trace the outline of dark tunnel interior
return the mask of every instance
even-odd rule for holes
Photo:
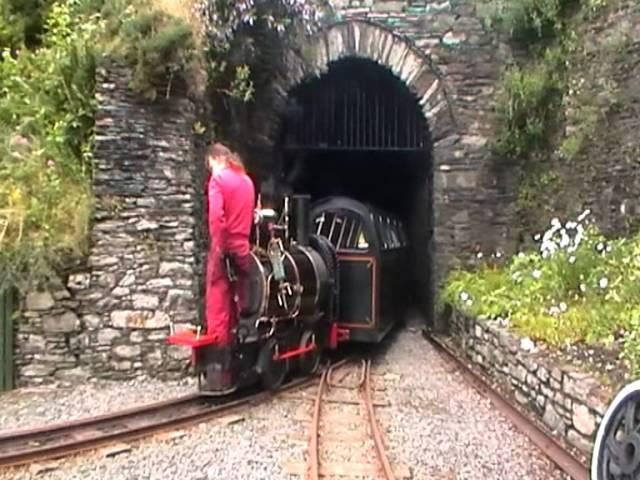
[[[348,58],[332,63],[324,75],[300,85],[290,92],[286,114],[283,120],[279,147],[280,165],[279,184],[288,192],[309,194],[315,199],[336,195],[345,195],[376,206],[401,217],[406,225],[413,246],[415,289],[413,295],[417,307],[427,316],[432,313],[432,247],[431,243],[432,221],[432,180],[431,159],[432,147],[428,126],[415,95],[389,70],[372,61],[358,58]]]

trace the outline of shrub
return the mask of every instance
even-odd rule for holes
[[[476,316],[507,319],[512,328],[520,333],[556,346],[580,343],[606,343],[619,334],[625,335],[625,353],[636,373],[640,373],[640,338],[636,332],[640,322],[640,298],[637,294],[637,283],[640,279],[640,233],[633,238],[608,240],[589,222],[586,211],[577,221],[568,221],[564,225],[557,219],[552,220],[551,226],[544,234],[535,236],[539,244],[539,250],[520,253],[500,265],[483,264],[475,271],[453,271],[449,276],[443,295],[443,301]]]
[[[562,55],[560,49],[548,49],[540,60],[526,67],[513,66],[506,71],[501,82],[501,89],[496,101],[497,126],[496,139],[494,146],[495,151],[501,159],[512,162],[527,158],[533,152],[545,151],[553,142],[553,131],[558,125],[564,90]]]
[[[0,65],[0,199],[0,289],[10,283],[23,283],[25,275],[36,274],[33,267],[39,265],[38,272],[43,273],[61,253],[82,253],[85,246],[91,198],[88,185],[91,165],[92,133],[95,111],[95,36],[101,25],[97,18],[77,15],[76,9],[81,1],[56,2],[45,20],[46,35],[42,40],[42,46],[34,51],[22,47],[15,54],[5,50]]]

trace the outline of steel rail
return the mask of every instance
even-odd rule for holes
[[[94,449],[118,441],[129,441],[139,439],[159,432],[192,425],[211,419],[249,405],[263,402],[283,392],[313,384],[317,379],[313,377],[291,381],[275,392],[265,391],[221,403],[212,403],[212,397],[200,394],[191,394],[173,399],[128,409],[95,417],[65,422],[38,428],[4,432],[0,436],[0,467],[13,467],[26,464],[34,461],[51,460]]]
[[[309,480],[315,480],[319,479],[319,455],[318,448],[320,417],[321,403],[324,390],[328,382],[328,376],[330,375],[331,367],[323,372],[320,382],[318,386],[318,391],[316,395],[314,406],[314,411],[311,425],[309,454],[307,474],[306,478]]]
[[[371,359],[362,359],[362,367],[357,387],[363,396],[369,422],[370,432],[374,442],[377,457],[380,464],[386,480],[395,480],[395,476],[387,456],[382,437],[375,415],[373,403],[373,396],[371,388]],[[320,476],[320,463],[319,446],[321,406],[325,391],[328,386],[339,386],[332,383],[332,375],[336,369],[344,364],[346,360],[339,364],[333,365],[323,372],[315,398],[313,416],[310,428],[310,441],[306,475],[306,480],[318,480]]]
[[[522,432],[554,463],[565,473],[575,480],[589,480],[587,467],[565,448],[553,437],[542,429],[525,415],[500,393],[486,382],[482,377],[463,361],[440,340],[424,331],[423,336],[445,357],[456,364],[475,389],[484,396],[490,399],[500,412],[505,416]]]
[[[370,376],[371,366],[371,360],[367,360],[365,368],[365,378],[364,383],[365,391],[364,396],[370,425],[375,445],[376,451],[379,461],[382,466],[383,472],[386,480],[395,480],[395,476],[387,456],[382,437],[375,415],[373,403],[373,396],[371,390],[371,380]]]

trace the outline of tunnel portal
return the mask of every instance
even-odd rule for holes
[[[336,195],[348,196],[399,215],[407,225],[414,253],[413,273],[415,289],[413,298],[430,321],[433,309],[432,280],[432,145],[429,129],[417,99],[401,80],[386,68],[370,60],[355,58],[347,58],[331,63],[326,74],[296,86],[289,94],[286,112],[283,118],[279,149],[279,182],[287,192],[309,194],[315,199]]]

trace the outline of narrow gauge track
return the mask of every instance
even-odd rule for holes
[[[565,473],[575,480],[589,480],[587,466],[580,461],[568,451],[554,438],[548,434],[526,416],[499,392],[490,386],[485,380],[454,353],[439,339],[424,332],[424,336],[442,355],[448,361],[456,366],[476,390],[491,400],[493,404],[553,462]]]
[[[331,367],[323,372],[315,400],[313,417],[310,428],[310,439],[306,478],[310,480],[318,480],[321,475],[325,477],[332,476],[329,472],[323,472],[323,462],[320,457],[329,458],[336,455],[352,459],[358,454],[352,450],[354,446],[361,445],[361,459],[371,459],[376,458],[379,465],[375,466],[371,465],[363,464],[347,464],[346,469],[336,474],[343,478],[349,476],[360,477],[375,477],[376,473],[382,473],[384,480],[395,480],[395,476],[387,457],[381,434],[375,417],[371,383],[371,361],[362,359],[360,369],[346,368],[347,364]],[[339,415],[344,419],[349,420],[348,407],[354,407],[358,410],[349,418],[360,427],[365,427],[370,438],[366,439],[366,434],[349,438],[348,432],[340,431],[345,425],[335,419],[326,419],[323,423],[323,435],[321,436],[321,412],[328,409],[330,399],[341,405]],[[346,391],[351,398],[341,400],[331,399],[329,393],[335,390]],[[336,382],[334,378],[340,366],[346,370]],[[354,374],[359,374],[356,382],[346,383],[344,382]],[[321,452],[320,443],[321,437],[324,443],[329,443]],[[353,399],[354,392],[360,401]],[[371,450],[375,450],[375,455],[371,455]],[[339,431],[330,431],[336,427]],[[368,421],[363,420],[366,414]],[[346,444],[340,443],[346,440]]]
[[[192,425],[221,416],[234,410],[263,402],[284,391],[305,387],[317,381],[317,376],[294,380],[280,388],[277,392],[263,391],[258,393],[241,392],[225,397],[213,397],[196,393],[168,400],[140,406],[104,415],[55,424],[39,428],[0,432],[0,467],[13,467],[36,461],[50,460],[94,449],[118,441],[132,441],[159,432]]]

